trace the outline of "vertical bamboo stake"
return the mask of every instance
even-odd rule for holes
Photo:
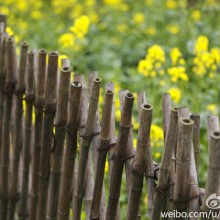
[[[214,132],[215,131],[219,131],[219,119],[218,115],[211,115],[207,117],[207,122],[208,138],[208,142],[210,142],[210,134]]]
[[[65,136],[66,131],[65,128],[67,117],[67,110],[68,96],[70,80],[71,68],[69,67],[62,67],[60,74],[60,78],[59,85],[57,101],[56,113],[55,122],[55,131],[54,146],[52,150],[51,161],[50,179],[49,192],[48,201],[47,216],[47,220],[56,220],[57,218],[57,213],[59,194],[60,182],[63,152]]]
[[[64,153],[63,162],[63,170],[61,180],[60,188],[60,192],[58,210],[58,220],[68,220],[69,218],[70,201],[71,201],[72,188],[73,174],[77,150],[77,137],[79,108],[81,91],[82,85],[78,82],[73,82],[70,87],[70,91],[68,105],[68,113],[66,137],[66,145]]]
[[[9,183],[8,179],[9,169],[9,159],[10,143],[11,145],[10,138],[10,133],[11,113],[12,109],[13,93],[14,91],[17,73],[17,64],[14,39],[12,37],[8,37],[6,41],[6,78],[4,92],[4,100],[3,119],[2,136],[1,159],[1,167],[0,165],[1,170],[0,175],[1,175],[0,179],[1,183],[1,190],[0,213],[0,219],[7,219],[7,210],[9,191]]]
[[[80,110],[78,117],[79,115],[79,142],[78,140],[79,144],[78,143],[79,148],[77,150],[77,156],[79,156],[78,153],[79,155],[78,151],[80,147],[82,142],[82,137],[80,137],[84,134],[85,130],[85,126],[87,118],[88,110],[88,103],[87,88],[86,81],[84,75],[75,75],[74,78],[74,80],[80,83],[81,83],[82,87],[81,91],[80,104],[79,108]],[[72,210],[73,208],[73,203],[75,192],[77,179],[78,165],[78,157],[77,157],[75,162],[73,179],[72,190]]]
[[[114,161],[111,175],[109,196],[107,212],[106,216],[106,220],[115,220],[116,216],[119,198],[120,197],[121,181],[123,171],[124,163],[126,159],[126,148],[129,134],[130,126],[131,128],[132,109],[133,105],[134,97],[132,93],[127,93],[124,98],[123,111],[121,119],[121,124],[120,128],[119,137],[117,143],[116,153],[114,157]]]
[[[84,195],[85,209],[86,216],[86,220],[89,220],[90,218],[90,213],[91,209],[93,192],[94,186],[94,173],[96,169],[97,160],[98,154],[97,150],[99,142],[99,135],[97,135],[92,138],[91,146],[89,152],[86,170],[85,189]],[[98,105],[94,122],[93,129],[93,133],[95,133],[99,134],[100,132],[99,110],[99,105]],[[93,87],[93,81],[95,77],[98,77],[98,73],[99,72],[95,71],[89,74],[89,95],[91,95],[92,85]]]
[[[138,135],[138,140],[137,145],[136,152],[133,165],[132,168],[133,172],[133,176],[131,185],[131,189],[129,197],[128,205],[127,220],[132,220],[137,219],[138,215],[143,185],[143,181],[144,177],[146,161],[146,156],[148,144],[150,140],[150,131],[152,118],[152,114],[153,108],[151,105],[147,104],[142,104],[141,120]]]
[[[30,154],[30,150],[32,149],[31,145],[32,131],[32,115],[34,96],[34,89],[35,67],[35,63],[36,55],[35,51],[31,50],[29,52],[28,50],[27,63],[27,67],[26,88],[25,94],[26,106],[25,118],[24,129],[24,145],[22,153],[23,153],[23,161],[22,186],[21,199],[19,211],[19,220],[23,220],[27,219],[27,214],[28,216],[27,209],[28,196],[29,176],[29,172]]]
[[[186,211],[187,205],[188,196],[190,179],[190,172],[191,150],[192,146],[193,128],[194,123],[191,119],[185,118],[181,118],[179,119],[178,128],[177,150],[176,159],[177,163],[176,164],[176,175],[174,189],[174,197],[173,201],[176,209],[179,211]]]
[[[110,122],[111,118],[111,113],[113,97],[113,94],[111,90],[107,90],[105,96],[105,100],[103,109],[102,124],[101,129],[99,146],[97,150],[98,150],[99,154],[98,153],[97,168],[95,178],[95,184],[94,188],[93,195],[91,210],[91,214],[90,219],[100,219],[100,208],[102,193],[104,177],[105,165],[107,153],[109,145]]]
[[[126,155],[131,158],[125,161],[125,165],[126,181],[126,186],[127,192],[129,195],[132,179],[132,173],[131,168],[133,164],[134,149],[133,144],[133,125],[131,125],[131,129],[129,131],[129,135],[126,150]],[[125,94],[129,91],[120,91],[119,94],[120,102],[120,104],[121,114],[123,110],[123,102]]]
[[[86,121],[85,132],[83,136],[82,143],[80,148],[79,163],[78,170],[76,187],[73,204],[73,220],[79,220],[81,215],[81,209],[83,197],[83,195],[85,183],[86,168],[89,151],[89,149],[92,139],[93,134],[92,133],[96,111],[97,111],[99,96],[101,80],[100,78],[95,78],[94,81],[91,98],[90,97],[90,102],[87,119]]]
[[[164,143],[166,142],[166,138],[169,127],[170,114],[171,108],[171,97],[169,93],[164,93],[162,97],[162,107],[163,117],[163,121],[164,137]]]
[[[6,74],[6,39],[5,37],[2,41],[1,45],[0,56],[0,160],[1,158],[1,153],[2,137],[3,119],[3,112],[4,104],[3,106],[4,100],[4,90]],[[1,189],[1,185],[0,187]]]
[[[19,167],[20,155],[22,147],[22,137],[23,133],[21,127],[22,129],[22,117],[23,111],[22,100],[25,90],[26,86],[25,85],[25,77],[27,65],[27,57],[28,45],[26,42],[22,42],[21,45],[21,51],[19,67],[18,75],[18,79],[16,91],[16,100],[15,113],[16,111],[15,118],[15,129],[14,144],[12,162],[11,184],[10,189],[10,198],[8,208],[8,220],[12,220],[14,219],[16,204],[17,199],[18,183]]]
[[[193,113],[195,114],[191,114],[190,117],[194,122],[193,140],[193,145],[195,160],[197,174],[198,174],[199,166],[200,147],[200,116],[201,115]]]
[[[43,122],[43,127],[42,146],[40,156],[39,180],[39,185],[37,213],[37,220],[45,220],[46,218],[47,201],[48,189],[50,170],[50,155],[52,142],[53,132],[53,127],[56,104],[57,80],[58,64],[58,56],[59,56],[57,52],[51,52],[49,55],[48,69],[46,82],[45,99],[45,108]]]
[[[154,169],[153,164],[152,153],[150,141],[149,139],[147,150],[146,159],[146,174],[145,176],[147,185],[148,203],[148,213],[150,217],[152,212],[154,201],[154,187],[155,185],[153,177],[154,177]]]
[[[208,175],[207,178],[205,190],[205,194],[203,200],[202,207],[202,211],[203,211],[207,212],[211,210],[220,212],[219,211],[219,209],[214,209],[219,206],[219,199],[214,196],[219,196],[220,175],[219,171],[220,167],[220,159],[219,161],[220,155],[220,132],[216,131],[210,134],[209,153]]]
[[[108,151],[108,157],[109,175],[109,184],[110,182],[112,171],[113,163],[112,156],[115,154],[116,150],[116,144],[117,138],[115,132],[115,101],[113,98],[112,107],[111,115],[110,128],[110,147]],[[114,94],[114,83],[107,83],[106,88],[107,90],[111,90]],[[118,203],[117,211],[116,216],[116,220],[120,220],[120,204]],[[100,219],[104,220],[105,218],[106,213],[103,212],[103,209],[102,211],[100,206]]]
[[[1,51],[2,43],[3,41],[6,36],[5,37],[6,26],[7,16],[4,14],[0,13],[0,49]]]
[[[38,68],[36,80],[36,85],[35,106],[35,115],[34,136],[34,145],[32,154],[31,181],[31,187],[30,204],[30,208],[29,219],[32,220],[36,220],[37,216],[37,211],[38,189],[38,182],[39,182],[38,178],[40,159],[40,155],[42,144],[42,140],[43,118],[43,107],[45,99],[45,89],[46,67],[46,59],[47,53],[44,49],[40,49],[38,53]]]
[[[194,146],[192,145],[192,146],[190,150],[190,176],[189,183],[188,202],[188,208],[189,212],[198,212],[199,210],[199,194],[198,181],[197,176],[195,159],[194,152]],[[178,108],[178,116],[179,118],[182,117],[190,118],[189,108],[187,107],[182,107]],[[193,137],[195,136],[194,132],[199,132],[194,130],[195,126],[195,124],[194,122],[193,129]],[[194,220],[198,219],[195,217],[190,217],[189,219]],[[192,143],[193,145],[194,144],[193,141],[192,139]]]
[[[165,143],[165,147],[160,166],[159,173],[159,177],[157,187],[155,191],[154,205],[152,213],[151,220],[159,220],[160,218],[162,208],[166,198],[165,196],[166,194],[166,190],[170,189],[169,188],[169,171],[171,164],[172,156],[174,151],[175,141],[177,133],[177,125],[178,123],[177,110],[173,109],[170,113],[170,118],[169,127],[167,131],[167,137]]]

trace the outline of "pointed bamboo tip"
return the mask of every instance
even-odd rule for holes
[[[153,106],[150,104],[143,103],[141,106],[143,110],[147,111],[152,110],[153,110]]]

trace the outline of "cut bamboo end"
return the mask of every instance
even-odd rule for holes
[[[100,137],[101,139],[105,140],[109,139],[110,127],[111,114],[113,98],[113,91],[109,90],[107,90],[105,95],[105,99],[103,112],[103,116]]]
[[[132,110],[134,98],[134,95],[132,93],[128,92],[127,92],[124,97],[123,110],[122,109],[121,124],[122,126],[127,127],[131,126]]]
[[[77,88],[80,87],[81,89],[82,85],[80,82],[75,82],[77,81],[71,83],[71,87]]]
[[[47,51],[44,49],[40,49],[38,52],[38,70],[36,80],[36,102],[43,102],[45,98],[45,87],[46,69],[46,63]]]
[[[72,67],[62,67],[60,73],[60,78],[59,82],[58,93],[57,102],[55,123],[61,123],[66,122],[67,118],[67,111],[68,95],[70,82],[71,68]]]
[[[193,120],[186,118],[180,118],[179,121],[180,119],[180,123],[182,123],[184,125],[188,126],[192,126],[194,124]]]
[[[142,110],[145,111],[153,110],[153,106],[150,104],[144,104],[144,102],[141,106]]]
[[[7,62],[6,63],[7,67],[6,80],[6,88],[9,87],[13,87],[15,83],[16,79],[17,71],[17,60],[15,48],[15,44],[14,39],[13,37],[10,37],[6,39],[6,58]]]
[[[27,69],[26,86],[26,96],[33,95],[34,91],[34,86],[35,70],[35,58],[36,52],[34,50],[30,50],[28,51],[27,64]]]
[[[0,13],[0,22],[4,22],[4,24],[7,20],[7,15],[6,15],[2,13]]]
[[[65,66],[61,68],[61,72],[64,73],[69,73],[71,71],[71,67],[67,66]]]
[[[49,55],[48,64],[47,77],[46,84],[45,101],[48,103],[55,103],[56,101],[57,84],[57,80],[58,64],[58,59],[59,55],[58,52],[50,52]]]
[[[82,88],[82,84],[79,82],[74,81],[74,82],[71,83],[70,88],[69,97],[68,112],[67,125],[74,125],[78,124],[79,112],[77,109],[79,109],[80,101],[81,92]],[[77,115],[76,113],[77,111]]]
[[[21,43],[21,51],[19,67],[18,80],[17,85],[17,89],[21,91],[24,91],[26,87],[25,84],[25,76],[27,65],[27,56],[28,48],[29,46],[27,42],[23,41]]]

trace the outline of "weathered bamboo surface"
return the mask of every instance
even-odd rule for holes
[[[138,92],[137,96],[127,90],[123,90],[115,95],[114,82],[107,82],[103,92],[102,88],[102,80],[96,71],[87,74],[76,74],[73,78],[69,59],[61,59],[62,67],[58,66],[59,56],[58,51],[47,53],[45,49],[35,50],[28,50],[29,46],[27,42],[21,41],[19,57],[16,53],[16,43],[14,38],[6,33],[6,16],[0,13],[0,220],[79,220],[84,218],[94,220],[118,220],[122,219],[133,220],[145,219],[160,220],[162,212],[175,210],[181,213],[197,213],[201,212],[215,214],[209,218],[205,216],[201,219],[209,219],[216,216],[219,210],[220,182],[220,144],[219,119],[217,115],[211,115],[207,117],[207,149],[199,143],[203,135],[200,131],[200,125],[204,129],[203,114],[191,113],[188,106],[173,106],[170,94],[166,93],[162,94],[162,111],[160,124],[163,129],[164,136],[163,151],[159,164],[154,162],[151,149],[155,151],[151,137],[151,126],[153,119],[153,106],[147,103],[145,92]],[[208,152],[207,182],[200,189],[200,154],[203,150]],[[135,114],[139,121],[138,133],[133,129],[132,118]],[[126,198],[122,201],[120,196],[122,189],[126,191]],[[120,122],[115,119],[116,110],[121,113]],[[197,216],[189,216],[188,220],[199,220]],[[133,142],[137,137],[137,147]],[[147,206],[142,202],[145,198],[147,202]],[[180,219],[176,216],[168,219]],[[122,202],[128,204],[121,206]]]

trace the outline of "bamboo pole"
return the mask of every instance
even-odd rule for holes
[[[2,136],[1,159],[1,167],[0,165],[1,171],[0,173],[1,177],[0,179],[1,183],[1,190],[0,213],[0,219],[7,219],[7,209],[9,193],[9,161],[10,143],[11,145],[10,136],[10,131],[11,115],[13,98],[13,94],[15,86],[17,71],[17,63],[15,49],[15,43],[13,38],[11,37],[10,37],[6,39],[6,77],[4,91],[4,100],[3,119]]]
[[[58,64],[58,56],[59,56],[57,52],[51,52],[49,55],[48,68],[47,73],[45,93],[45,108],[43,122],[43,127],[42,146],[40,156],[39,179],[38,205],[37,206],[37,220],[45,220],[46,218],[47,201],[48,189],[50,170],[50,155],[52,142],[53,132],[53,127],[56,104],[57,80]]]
[[[179,118],[178,129],[177,149],[176,160],[176,175],[174,189],[174,196],[173,200],[175,209],[182,212],[182,211],[186,211],[188,201],[188,197],[190,178],[190,173],[191,151],[192,145],[193,127],[194,123],[191,119],[185,118]]]
[[[36,52],[32,50],[28,50],[27,63],[27,67],[26,88],[25,94],[26,108],[25,116],[24,131],[24,145],[22,153],[23,153],[23,159],[22,180],[22,188],[20,205],[19,210],[19,220],[23,220],[27,219],[28,213],[27,209],[28,197],[29,175],[30,152],[31,148],[32,149],[31,145],[32,133],[32,114],[34,98],[34,86],[35,70],[36,70],[35,66]]]
[[[98,150],[97,168],[95,176],[95,183],[94,187],[92,203],[91,210],[91,214],[90,219],[100,219],[100,209],[103,185],[104,177],[105,165],[107,153],[109,145],[110,122],[111,118],[111,113],[113,97],[113,94],[111,90],[107,90],[105,94],[105,100],[103,109],[102,122],[101,131],[99,141],[100,139]]]
[[[88,159],[89,149],[92,139],[93,134],[92,131],[94,123],[95,115],[97,110],[99,97],[100,88],[101,80],[100,78],[95,78],[94,81],[91,98],[90,97],[90,102],[87,119],[86,122],[85,130],[80,148],[79,163],[78,170],[76,187],[73,204],[73,220],[79,220],[81,215],[81,209],[83,197],[85,182],[87,159]]]
[[[129,159],[125,161],[125,165],[126,183],[126,188],[128,196],[129,197],[133,174],[132,173],[132,169],[134,158],[134,154],[133,137],[133,125],[131,125],[131,130],[130,128],[129,135],[126,150],[126,154],[129,158]],[[126,91],[121,91],[119,92],[120,104],[121,114],[123,109],[123,104],[124,96],[128,91],[124,90]],[[140,211],[139,211],[137,219],[140,219],[141,217],[141,215]],[[145,98],[143,93],[143,99]]]
[[[116,146],[117,138],[115,132],[115,99],[113,99],[112,106],[111,116],[110,127],[110,147],[108,151],[108,162],[109,172],[108,170],[109,176],[109,184],[110,182],[112,171],[113,163],[112,156],[115,154],[116,150]],[[107,82],[106,88],[107,90],[111,90],[114,94],[114,83],[110,83],[112,82],[108,83]],[[120,220],[120,204],[118,203],[117,211],[116,216],[116,220]],[[100,206],[100,219],[102,219],[104,220],[105,218],[106,213],[102,211]]]
[[[37,216],[37,211],[38,191],[38,184],[39,180],[38,178],[40,159],[40,155],[42,144],[42,140],[43,118],[43,107],[45,100],[45,89],[46,67],[46,58],[47,54],[46,50],[42,49],[40,49],[38,53],[38,68],[36,80],[36,85],[35,106],[35,112],[34,139],[34,145],[32,154],[31,181],[30,206],[29,220],[36,220]]]
[[[219,207],[219,199],[215,197],[220,195],[219,194],[220,176],[219,170],[220,168],[220,159],[219,161],[220,155],[220,133],[219,131],[215,131],[210,134],[209,153],[208,173],[205,190],[205,194],[203,199],[202,208],[201,206],[202,211],[207,212],[211,211],[210,210],[219,212],[219,209],[216,209],[216,207]]]
[[[133,165],[132,168],[133,174],[130,193],[129,197],[128,206],[127,216],[127,220],[132,220],[137,219],[138,215],[143,185],[144,175],[145,174],[146,156],[145,156],[147,152],[148,144],[150,140],[150,131],[152,118],[152,114],[153,108],[151,105],[147,104],[142,104],[141,121],[139,130],[138,134],[138,138],[136,152]]]
[[[189,183],[188,202],[188,208],[189,212],[199,212],[199,191],[197,175],[195,159],[194,152],[194,147],[193,145],[194,143],[192,138],[192,146],[190,150],[190,176]],[[181,117],[190,118],[189,108],[187,107],[182,107],[178,108],[178,115],[179,119]],[[195,124],[194,122],[193,129],[193,139],[195,135],[195,132],[197,136],[199,132],[200,131],[195,130]],[[188,218],[191,220],[195,220],[199,218],[193,217]],[[197,146],[195,147],[198,148]],[[197,142],[195,143],[197,144]]]
[[[194,122],[193,141],[193,145],[195,161],[197,174],[198,174],[199,166],[200,149],[200,115],[195,113],[194,113],[190,115],[190,117]]]
[[[106,216],[106,220],[115,220],[116,218],[117,209],[120,195],[121,181],[123,171],[124,163],[127,158],[126,157],[126,148],[129,134],[130,126],[131,128],[132,109],[133,105],[134,97],[132,93],[127,93],[125,96],[123,107],[123,111],[121,119],[121,124],[119,133],[119,137],[117,143],[116,153],[114,157],[114,161],[111,175],[109,196],[107,212]]]
[[[170,118],[169,127],[167,131],[167,137],[165,143],[165,147],[160,166],[159,171],[159,177],[157,187],[155,191],[154,205],[152,213],[151,220],[159,220],[160,218],[161,211],[165,202],[166,196],[165,198],[166,192],[169,188],[169,172],[171,164],[173,152],[174,152],[175,141],[177,133],[177,126],[178,122],[177,111],[178,110],[172,109],[170,113]]]
[[[74,76],[74,80],[81,83],[82,87],[81,92],[80,103],[79,110],[80,108],[79,119],[79,138],[78,136],[79,142],[79,147],[77,150],[77,155],[74,168],[73,182],[72,185],[72,210],[73,208],[73,203],[75,192],[77,179],[78,167],[78,163],[79,149],[82,143],[82,137],[80,137],[84,134],[85,130],[85,126],[87,118],[88,110],[88,103],[87,88],[86,81],[84,75],[79,74],[81,75],[76,75]]]
[[[90,213],[91,209],[93,192],[94,186],[94,174],[96,171],[96,167],[98,154],[97,150],[99,143],[100,124],[99,117],[99,104],[96,111],[96,114],[93,127],[93,133],[97,133],[99,135],[94,136],[92,139],[91,146],[89,152],[87,163],[86,172],[85,187],[84,198],[85,206],[86,220],[89,220],[90,218]],[[88,81],[89,83],[88,84],[89,96],[91,96],[91,93],[93,85],[93,81],[95,77],[98,77],[98,72],[96,71],[89,73]]]
[[[79,111],[80,98],[82,85],[78,82],[73,82],[70,87],[70,91],[68,105],[68,117],[66,127],[67,128],[66,133],[66,145],[64,153],[63,162],[63,170],[61,178],[60,191],[58,210],[58,220],[68,220],[69,218],[69,213],[70,205],[72,190],[73,173],[74,169],[76,156],[77,152],[77,133],[79,121],[78,119]]]
[[[3,41],[6,36],[5,35],[6,31],[5,33],[6,29],[6,25],[7,17],[5,14],[0,13],[0,49],[1,51],[2,43]]]
[[[210,141],[210,134],[214,132],[215,131],[219,131],[219,119],[218,115],[211,115],[207,117],[207,123],[208,139],[208,144]]]
[[[166,143],[166,138],[169,127],[170,121],[169,123],[170,119],[171,105],[171,97],[169,93],[164,93],[162,96],[162,108],[163,118],[163,122],[164,138],[164,143]]]
[[[153,209],[154,201],[154,189],[155,183],[153,177],[154,179],[154,169],[152,156],[152,152],[150,140],[149,140],[147,149],[146,160],[146,173],[145,177],[147,185],[148,203],[148,213],[150,218]]]
[[[28,45],[26,42],[22,42],[21,45],[21,51],[19,67],[18,75],[18,79],[17,86],[15,94],[16,94],[15,119],[15,129],[14,144],[12,162],[12,167],[10,193],[10,198],[8,208],[8,220],[13,220],[14,218],[17,199],[18,184],[19,168],[20,155],[22,147],[22,137],[23,133],[21,127],[22,129],[22,118],[23,110],[22,99],[25,92],[26,85],[25,84],[25,78],[27,66],[27,57]]]
[[[4,100],[4,90],[6,74],[6,39],[5,37],[2,41],[1,45],[0,56],[0,160],[1,158],[1,153],[2,137],[3,119],[3,112],[4,104],[3,106]],[[1,189],[1,185],[0,187]]]
[[[47,216],[47,220],[56,220],[57,218],[57,212],[59,196],[60,180],[61,176],[62,160],[64,144],[66,129],[65,131],[65,127],[67,119],[67,110],[68,96],[70,81],[71,68],[66,66],[61,69],[60,76],[60,81],[58,91],[55,122],[55,129],[54,146],[51,152],[51,162],[50,177],[49,192],[48,201]]]

